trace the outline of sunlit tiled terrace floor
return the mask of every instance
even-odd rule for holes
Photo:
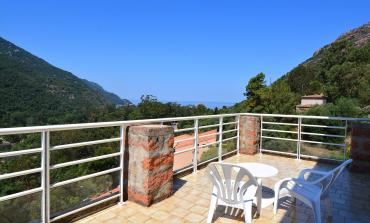
[[[148,208],[129,202],[122,206],[117,205],[97,213],[79,221],[81,223],[121,223],[128,222],[137,223],[174,222],[178,223],[185,222],[206,222],[209,206],[211,186],[202,169],[195,174],[191,174],[175,180],[175,192],[173,196]],[[370,222],[370,175],[357,174],[351,173],[345,170],[330,191],[332,208],[322,202],[322,222]],[[315,168],[323,170],[327,170],[334,167],[326,164],[319,164],[313,161],[297,160],[280,156],[264,155],[250,156],[243,155],[230,157],[224,162],[259,162],[269,164],[277,168],[280,172],[277,176],[263,180],[264,188],[264,197],[271,196],[269,188],[273,188],[273,185],[279,180],[286,177],[297,176],[300,170],[306,168]],[[313,222],[312,210],[299,201],[294,204],[291,203],[289,199],[282,199],[279,208],[278,213],[275,217],[272,212],[272,205],[262,209],[261,217],[254,216],[253,222],[257,223],[268,222]],[[220,206],[216,211],[213,219],[215,223],[230,222],[244,222],[242,212],[227,210]],[[333,218],[328,217],[331,209]]]

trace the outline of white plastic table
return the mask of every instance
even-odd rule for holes
[[[237,165],[246,169],[254,176],[257,178],[266,178],[271,177],[277,175],[278,171],[276,168],[270,165],[261,163],[245,162],[247,163],[238,163]]]
[[[238,163],[237,165],[246,169],[255,177],[260,180],[258,181],[260,189],[262,190],[262,179],[265,178],[272,177],[278,174],[278,169],[270,165],[261,163],[245,162],[247,163]],[[273,197],[271,198],[263,199],[259,202],[257,202],[258,208],[257,206],[257,210],[259,210],[259,214],[260,214],[261,208],[265,208],[273,203]]]

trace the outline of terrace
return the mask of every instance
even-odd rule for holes
[[[279,170],[278,175],[263,180],[263,197],[268,204],[273,194],[272,188],[279,179],[297,176],[301,169],[308,168],[328,170],[349,157],[348,143],[350,139],[355,137],[347,133],[359,122],[369,122],[370,119],[257,114],[227,114],[221,115],[98,123],[0,129],[0,136],[32,134],[40,138],[40,148],[0,152],[1,163],[6,163],[6,159],[22,156],[38,156],[40,160],[40,167],[8,173],[1,170],[0,181],[16,178],[24,179],[30,175],[38,175],[39,186],[14,192],[0,197],[0,215],[2,222],[128,222],[205,222],[208,212],[211,188],[210,182],[204,175],[207,164],[213,161],[221,161],[234,163],[247,162],[258,162],[272,165]],[[174,126],[173,133],[176,139],[173,146],[175,150],[172,165],[174,191],[173,195],[148,207],[137,204],[127,191],[127,185],[131,184],[130,171],[136,164],[131,157],[129,162],[126,156],[134,144],[130,142],[130,131],[127,126],[141,126],[156,123],[162,126]],[[370,181],[370,176],[362,173],[356,173],[345,170],[331,189],[330,194],[332,206],[322,205],[323,218],[330,222],[370,222],[370,191],[367,186]],[[260,216],[254,216],[253,222],[313,222],[312,210],[299,201],[294,204],[288,199],[281,202],[278,213],[275,217],[272,212],[272,205],[266,205]],[[115,148],[102,155],[91,157],[82,157],[55,163],[54,157],[63,152],[93,146],[97,150],[108,144]],[[97,172],[89,172],[57,181],[53,178],[61,174],[60,170],[67,171],[69,167],[83,165],[87,163],[95,163],[112,159],[109,167]],[[68,144],[59,144],[57,138],[69,136],[73,138],[75,131],[89,131],[93,129],[109,129],[111,134],[106,138],[93,139],[82,142],[72,138]],[[218,208],[214,217],[214,222],[243,222],[243,216],[241,211]],[[184,155],[193,157],[191,161],[183,162],[179,165],[174,165]],[[30,213],[27,220],[20,221],[16,219],[24,212]],[[364,134],[360,136],[359,141],[370,140]],[[359,160],[356,164],[366,164],[370,161]],[[184,147],[185,141],[190,141],[189,149]],[[61,132],[65,135],[56,135]],[[20,203],[25,206],[19,207]]]

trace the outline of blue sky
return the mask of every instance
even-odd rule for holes
[[[168,0],[94,1],[90,0],[34,1],[2,0],[0,7],[0,36],[44,59],[56,66],[71,72],[80,77],[94,81],[124,98],[137,99],[144,94],[153,94],[162,100],[181,101],[202,101],[235,102],[242,100],[244,88],[250,77],[260,72],[266,72],[268,82],[273,81],[309,57],[319,48],[333,41],[340,34],[370,21],[370,1],[313,0],[307,1],[238,1]]]

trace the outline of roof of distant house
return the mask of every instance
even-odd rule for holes
[[[312,95],[308,95],[302,96],[302,99],[326,99],[327,97],[325,95],[321,94],[316,94]]]
[[[176,142],[174,148],[175,146],[176,151],[179,151],[187,149],[192,147],[193,145],[194,147],[194,139],[193,141],[194,136],[191,134],[184,134],[175,137],[175,141],[185,140],[186,140],[186,141],[182,141],[177,143]],[[217,134],[216,136],[217,130],[218,129],[216,129],[205,132],[199,133],[198,136],[198,141],[199,145],[203,145],[214,142],[217,140]],[[190,139],[188,140],[185,139]]]
[[[98,194],[95,195],[90,198],[90,200],[94,201],[102,199],[111,195],[119,192],[120,190],[120,188],[118,187],[115,188],[107,192],[102,193]]]

